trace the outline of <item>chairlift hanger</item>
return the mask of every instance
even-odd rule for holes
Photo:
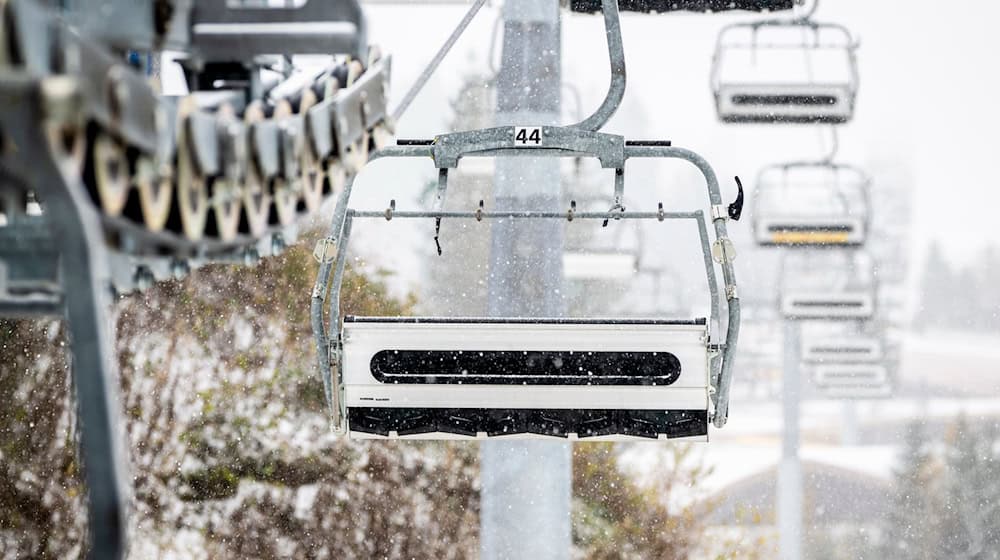
[[[716,102],[717,113],[723,123],[827,123],[838,124],[850,121],[853,116],[859,81],[856,51],[859,43],[847,28],[841,24],[818,22],[812,19],[816,3],[807,14],[791,19],[768,19],[727,25],[720,31],[713,56],[710,83]],[[749,50],[756,53],[790,48],[801,50],[808,61],[812,52],[821,49],[842,49],[847,57],[848,73],[842,80],[821,82],[799,78],[777,83],[757,80],[727,81],[722,72],[726,53],[730,51]],[[809,31],[813,41],[770,43],[758,41],[760,31],[768,29],[797,29]],[[741,32],[750,34],[749,42],[733,42],[728,38]],[[840,39],[830,43],[821,42],[822,36],[831,33]]]
[[[521,437],[623,438],[707,438],[708,421],[721,428],[726,423],[740,313],[733,263],[735,252],[725,227],[729,217],[714,171],[700,155],[662,141],[628,142],[623,137],[598,131],[618,107],[625,90],[625,67],[616,0],[602,0],[613,77],[606,98],[593,115],[572,126],[506,126],[441,135],[429,140],[400,141],[371,155],[370,159],[426,158],[438,169],[438,203],[432,211],[400,211],[391,203],[386,210],[362,211],[348,208],[355,178],[349,178],[338,199],[328,236],[317,244],[315,255],[321,264],[312,296],[311,316],[321,373],[334,427],[356,437],[409,437],[430,438],[516,436]],[[400,219],[444,220],[586,220],[693,220],[697,226],[710,295],[710,317],[679,320],[578,320],[455,318],[353,318],[340,322],[340,293],[352,223],[356,219]],[[493,211],[480,207],[466,211],[443,211],[449,174],[465,157],[591,157],[615,172],[613,203],[607,212]],[[716,241],[711,242],[704,211],[628,211],[624,208],[626,160],[649,157],[680,159],[697,166],[706,181]],[[721,331],[723,297],[726,301],[725,338]],[[715,263],[722,269],[722,283],[717,279]]]

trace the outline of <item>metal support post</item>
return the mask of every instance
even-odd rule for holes
[[[782,397],[784,422],[782,454],[779,469],[778,492],[778,520],[780,555],[781,560],[797,560],[801,559],[803,496],[802,484],[803,478],[799,454],[800,440],[799,428],[800,424],[801,377],[800,364],[800,323],[787,319],[784,324],[784,336],[783,393]]]
[[[568,559],[570,551],[571,449],[568,443],[539,441],[502,442],[490,441],[481,444],[482,505],[481,510],[481,557],[485,560],[525,558]],[[503,8],[504,26],[503,56],[497,82],[497,125],[541,126],[558,124],[561,86],[559,0],[507,0]],[[562,287],[562,224],[557,220],[540,220],[515,224],[510,219],[493,224],[489,284],[489,315],[494,316],[559,316],[563,314]],[[496,162],[495,189],[496,207],[499,211],[547,208],[558,212],[561,201],[559,159],[551,158],[498,158]]]

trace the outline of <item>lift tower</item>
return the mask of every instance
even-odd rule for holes
[[[512,558],[568,559],[570,548],[571,451],[569,443],[526,440],[509,442],[485,441],[481,448],[482,477],[481,556],[484,560]],[[560,17],[559,0],[506,0],[503,9],[503,46],[500,70],[496,79],[497,97],[496,126],[560,125],[561,61]],[[555,220],[537,220],[527,225],[506,220],[493,225],[489,282],[489,314],[494,317],[527,316],[557,317],[563,314],[562,288],[562,223]],[[509,157],[496,159],[494,191],[497,210],[561,209],[560,159]]]

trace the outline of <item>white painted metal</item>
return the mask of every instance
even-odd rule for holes
[[[563,256],[563,269],[564,277],[570,279],[628,279],[634,276],[637,271],[638,256],[634,254],[602,252],[565,252]]]
[[[839,319],[843,320],[862,319],[868,319],[873,316],[875,304],[874,295],[870,289],[865,291],[851,291],[838,293],[809,291],[795,291],[785,294],[781,300],[781,312],[787,319]]]
[[[831,121],[849,121],[854,111],[854,97],[850,84],[758,84],[728,83],[719,85],[717,95],[718,116],[723,120],[744,121],[801,121],[805,119],[821,119]],[[834,102],[826,104],[798,104],[779,101],[790,96],[798,97],[802,96],[826,98],[832,98]],[[744,96],[753,97],[758,103],[738,103],[733,100]],[[775,102],[767,103],[760,100],[774,97]]]
[[[892,387],[888,384],[882,384],[880,385],[841,387],[834,386],[821,388],[821,394],[826,398],[842,400],[843,399],[867,399],[888,398],[892,396]]]
[[[882,344],[878,338],[870,337],[823,337],[817,338],[804,339],[802,343],[802,358],[805,363],[846,363],[873,362],[881,360],[883,356]]]
[[[814,381],[819,386],[834,389],[850,389],[858,387],[862,388],[885,385],[888,379],[887,369],[883,365],[873,364],[825,364],[814,367]]]
[[[344,323],[344,378],[346,406],[436,408],[613,409],[624,410],[708,410],[708,371],[707,327],[703,325],[635,324],[575,324],[435,323],[386,323],[350,321]],[[529,351],[661,351],[673,353],[681,363],[681,375],[671,386],[546,385],[385,384],[376,380],[370,372],[370,362],[377,351],[396,350]]]

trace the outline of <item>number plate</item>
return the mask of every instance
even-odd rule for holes
[[[514,145],[517,147],[541,147],[543,143],[542,127],[514,127]]]

